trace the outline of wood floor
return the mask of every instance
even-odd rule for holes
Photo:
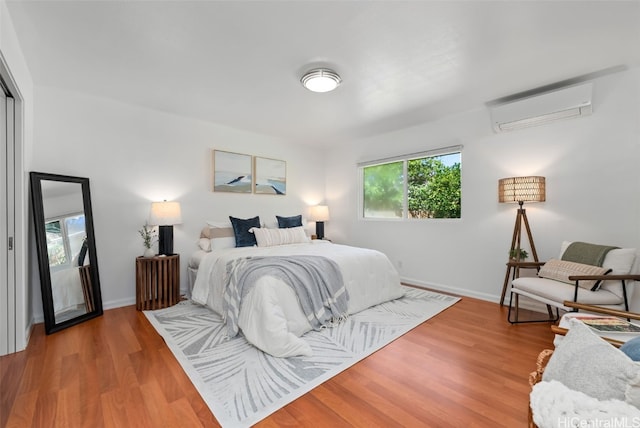
[[[339,375],[326,382],[259,423],[259,427],[309,427],[314,426],[401,427],[522,427],[526,426],[529,388],[527,378],[530,371],[534,370],[536,357],[540,350],[552,347],[552,336],[548,324],[529,324],[513,326],[506,322],[506,310],[493,303],[464,297],[460,302]],[[163,341],[143,315],[132,306],[106,311],[103,316],[48,336],[41,325],[36,326],[26,351],[0,358],[0,427],[214,427],[219,425]]]

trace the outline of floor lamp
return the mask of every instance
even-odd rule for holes
[[[523,208],[524,202],[542,202],[546,200],[546,190],[545,177],[537,176],[526,176],[522,177],[512,177],[500,179],[498,189],[500,203],[517,203],[519,204],[509,253],[510,257],[515,254],[515,262],[507,262],[507,268],[501,296],[500,305],[503,305],[511,271],[513,267],[515,276],[522,264],[520,252],[521,246],[521,241],[523,232],[522,228],[523,224],[526,232],[533,259],[535,264],[529,267],[537,268],[538,258],[525,208]]]

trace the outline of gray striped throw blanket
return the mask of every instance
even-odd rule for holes
[[[303,312],[314,330],[338,323],[346,318],[349,298],[339,266],[333,261],[323,256],[275,256],[271,257],[256,257],[238,258],[227,263],[226,270],[226,280],[223,305],[224,318],[229,338],[235,337],[239,332],[238,319],[241,301],[255,285],[260,278],[266,276],[271,276],[283,281],[291,287],[297,295]]]

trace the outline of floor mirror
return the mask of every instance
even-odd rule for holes
[[[103,314],[93,222],[89,182],[88,178],[61,175],[37,172],[30,172],[32,206],[43,306],[45,332],[50,334]]]

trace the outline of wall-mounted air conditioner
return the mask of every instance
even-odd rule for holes
[[[584,116],[592,113],[592,82],[553,90],[502,103],[497,103],[490,106],[492,125],[495,132],[510,131],[544,124],[558,120]]]

